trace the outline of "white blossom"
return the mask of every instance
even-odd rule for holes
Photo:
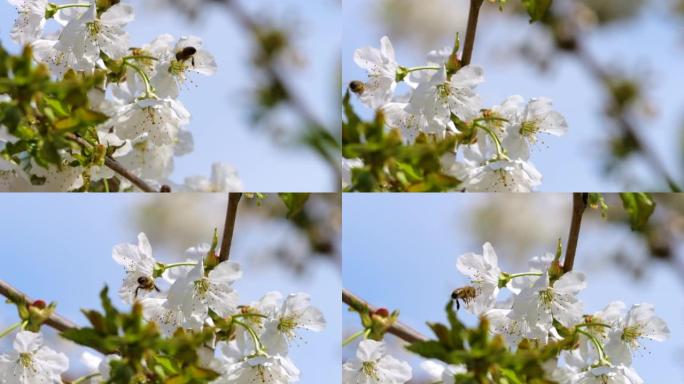
[[[559,136],[564,135],[568,129],[567,123],[562,115],[552,109],[552,101],[547,98],[534,98],[525,106],[519,104],[517,110],[505,117],[509,120],[506,125],[507,133],[503,143],[508,155],[514,158],[528,159],[530,154],[530,146],[536,143],[538,139],[538,135],[544,133]],[[513,102],[522,102],[522,97],[518,96],[513,96],[506,101]]]
[[[118,264],[124,267],[126,275],[119,291],[119,295],[124,302],[131,304],[138,298],[141,298],[154,293],[157,289],[154,281],[153,270],[157,262],[152,255],[152,249],[146,235],[142,232],[138,234],[138,244],[121,243],[115,246],[112,251],[112,257]]]
[[[548,270],[530,287],[524,289],[515,297],[510,315],[511,320],[522,324],[520,329],[525,332],[525,337],[538,339],[545,343],[553,325],[553,319],[566,327],[570,327],[580,323],[582,315],[582,304],[576,296],[580,291],[586,287],[585,277],[583,273],[575,271],[567,272],[551,285],[549,279]]]
[[[261,340],[268,351],[272,354],[286,354],[288,349],[288,342],[294,338],[298,329],[304,329],[316,332],[320,332],[325,328],[326,322],[321,311],[311,305],[309,295],[305,293],[295,293],[288,296],[285,300],[280,309],[273,312],[271,317],[266,321],[264,333],[261,336]]]
[[[161,60],[155,75],[151,80],[157,94],[162,97],[169,97],[176,98],[179,94],[179,86],[185,82],[187,72],[193,72],[208,76],[215,74],[217,67],[214,57],[207,51],[202,48],[202,40],[194,36],[181,37],[176,44],[174,49],[166,52],[166,57]]]
[[[48,0],[8,0],[10,4],[16,6],[18,11],[18,16],[10,33],[12,40],[21,45],[30,44],[39,38],[43,31],[46,20],[45,15],[48,4]]]
[[[14,351],[9,353],[0,355],[0,382],[10,384],[62,383],[61,374],[67,371],[69,364],[68,358],[62,353],[57,352],[43,345],[43,339],[41,334],[27,331],[22,331],[17,334],[13,343]]]
[[[384,343],[372,340],[364,340],[359,343],[355,358],[346,362],[343,366],[343,384],[404,384],[412,378],[412,370],[410,365],[387,354]]]
[[[95,2],[79,17],[69,22],[63,29],[55,46],[56,50],[72,54],[76,61],[72,65],[75,70],[92,71],[100,62],[100,51],[110,58],[117,59],[126,55],[128,47],[128,34],[122,29],[135,18],[132,6],[120,3],[112,6],[98,17]]]
[[[606,352],[613,362],[617,362],[631,365],[633,352],[640,347],[640,343],[642,339],[648,339],[656,341],[664,341],[669,337],[670,331],[664,320],[656,316],[654,306],[646,303],[633,305],[627,314],[625,319],[621,319],[617,322],[617,326],[613,328],[606,346]]]
[[[472,285],[476,291],[475,297],[464,298],[465,306],[469,312],[479,315],[492,308],[496,300],[499,290],[499,280],[501,273],[498,263],[498,258],[491,244],[487,242],[483,246],[483,254],[481,255],[470,252],[459,256],[457,263],[458,270],[469,278]]]
[[[232,287],[232,283],[239,279],[242,275],[239,264],[228,261],[221,262],[207,274],[205,273],[203,260],[199,260],[197,264],[187,275],[177,279],[169,289],[168,300],[178,304],[185,317],[195,317],[203,320],[207,318],[209,308],[221,316],[227,316],[237,313],[239,304],[237,292]]]
[[[359,95],[361,101],[371,108],[376,109],[381,107],[385,104],[390,101],[396,87],[397,70],[399,67],[396,61],[394,49],[391,42],[387,36],[383,36],[380,41],[381,48],[366,47],[358,49],[354,52],[354,60],[357,65],[368,72],[368,81],[364,83],[363,88]]]
[[[484,81],[484,72],[482,68],[473,65],[464,67],[448,78],[446,68],[442,67],[431,76],[420,82],[412,94],[405,111],[411,114],[424,116],[427,122],[426,131],[430,133],[442,133],[450,126],[454,127],[451,120],[452,114],[465,121],[469,120],[477,115],[481,107],[480,97],[474,92],[474,88]]]
[[[456,375],[466,373],[467,371],[465,367],[461,365],[458,366],[454,365],[446,365],[430,360],[426,360],[420,364],[421,368],[425,371],[429,377],[429,383],[434,384],[434,383],[451,384],[456,382]]]

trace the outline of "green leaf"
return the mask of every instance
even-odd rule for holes
[[[311,195],[308,193],[279,193],[279,196],[288,209],[287,218],[291,218],[297,215],[301,211]]]
[[[526,9],[530,17],[530,23],[538,21],[542,19],[545,15],[547,11],[550,7],[552,3],[552,0],[522,0],[522,4]]]
[[[620,193],[620,196],[623,202],[623,205],[629,216],[632,230],[641,231],[647,224],[650,217],[654,212],[656,204],[652,199],[650,195],[646,193]]]

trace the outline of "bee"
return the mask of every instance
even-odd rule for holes
[[[451,295],[452,300],[456,300],[456,307],[458,311],[460,309],[460,305],[459,300],[462,300],[466,305],[470,302],[476,297],[477,293],[477,288],[470,286],[466,286],[464,287],[458,288],[453,291]]]
[[[363,82],[355,80],[350,82],[349,87],[352,92],[359,95],[363,93],[365,89],[365,85]]]
[[[160,292],[160,290],[156,285],[153,279],[149,277],[145,276],[142,276],[137,279],[138,284],[139,284],[135,291],[135,293],[134,297],[137,298],[140,289],[142,289],[148,291],[157,290],[155,291]]]
[[[195,66],[194,55],[196,54],[197,50],[197,49],[191,46],[188,46],[177,52],[175,56],[177,61],[186,61],[190,59],[193,66]]]

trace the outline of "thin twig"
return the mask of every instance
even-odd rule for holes
[[[229,193],[225,222],[219,255],[219,262],[227,261],[229,259],[231,246],[239,202],[242,196],[242,193]]]
[[[16,304],[24,302],[25,303],[33,303],[32,299],[22,292],[0,279],[0,294],[6,297],[11,301]],[[50,318],[46,320],[45,324],[62,332],[76,328],[77,328],[76,324],[65,318],[57,314],[53,314]]]
[[[105,165],[112,170],[129,181],[141,190],[145,192],[157,192],[157,191],[140,178],[132,173],[117,161],[108,155],[105,158]],[[84,147],[91,149],[93,148],[92,144],[77,135],[71,133],[66,135],[68,139],[73,141]]]
[[[474,47],[480,10],[483,4],[484,0],[471,0],[466,32],[465,42],[461,62],[464,67],[470,64]]]
[[[410,327],[398,321],[389,328],[387,332],[407,342],[428,341],[427,337]],[[372,312],[377,309],[364,300],[350,292],[349,290],[345,288],[342,293],[342,301],[350,307],[357,311],[368,310]]]
[[[586,193],[573,193],[573,205],[571,222],[568,239],[566,251],[563,268],[566,273],[573,269],[577,246],[578,244],[579,235],[583,214],[587,206],[588,194]]]

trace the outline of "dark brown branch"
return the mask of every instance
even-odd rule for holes
[[[471,0],[466,32],[465,42],[461,62],[464,67],[470,64],[474,47],[475,41],[480,10],[483,4],[484,0]]]
[[[573,205],[571,222],[563,268],[566,273],[573,269],[577,246],[578,244],[579,235],[583,214],[587,206],[588,194],[586,193],[573,193]]]
[[[242,193],[229,193],[225,222],[219,255],[219,262],[227,261],[229,259],[231,246],[239,202],[242,196]]]
[[[408,326],[398,321],[389,328],[387,332],[407,342],[427,341],[428,339],[422,334]],[[372,312],[377,309],[364,300],[350,292],[349,290],[343,288],[342,297],[342,301],[350,307],[357,311],[363,311],[367,309]]]
[[[105,156],[105,166],[106,166],[124,178],[128,180],[142,191],[147,192],[157,192],[157,191],[140,178],[132,173],[117,161],[110,156]],[[68,134],[67,138],[86,148],[92,149],[93,145],[75,134]]]
[[[23,293],[0,279],[0,294],[6,297],[15,304],[23,303],[32,303],[33,300]],[[58,330],[63,332],[78,327],[73,322],[57,314],[53,314],[45,323],[47,325]]]

